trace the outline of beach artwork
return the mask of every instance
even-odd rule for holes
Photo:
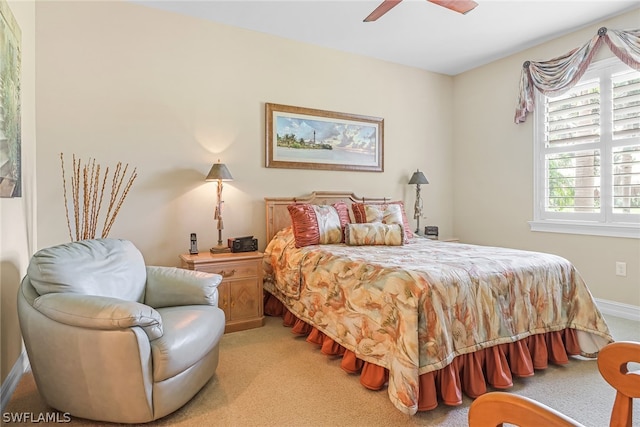
[[[383,119],[374,117],[266,103],[266,167],[309,169],[365,171],[383,171]]]

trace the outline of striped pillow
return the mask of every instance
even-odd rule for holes
[[[335,244],[344,242],[344,231],[346,224],[350,223],[348,208],[345,203],[337,203],[332,205],[293,204],[288,206],[295,240],[295,244],[298,248],[311,245],[326,244]]]

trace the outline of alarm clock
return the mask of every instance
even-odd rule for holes
[[[438,239],[439,232],[437,226],[426,226],[424,230],[425,237],[436,240]]]
[[[258,241],[252,236],[247,236],[243,237],[229,238],[228,241],[228,246],[231,250],[231,252],[252,252],[258,250]]]

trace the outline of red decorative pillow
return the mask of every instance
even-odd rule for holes
[[[350,219],[349,210],[347,204],[343,202],[339,202],[331,205],[336,209],[340,219],[342,225],[345,225],[351,222]]]
[[[346,224],[350,222],[348,208],[345,203],[338,203],[330,206],[326,205],[294,204],[288,206],[295,240],[297,248],[311,245],[340,243],[344,241],[344,231]]]
[[[399,205],[401,213],[401,224],[404,230],[405,242],[409,239],[414,237],[409,224],[404,207],[404,203],[401,201],[394,201],[386,203],[356,203],[352,204],[352,209],[356,223],[383,222],[382,218],[392,213],[387,210],[387,206],[392,205]],[[367,210],[371,214],[372,212],[378,210],[374,218],[367,218]],[[388,223],[400,223],[400,221],[393,220]],[[367,209],[368,206],[371,209]]]
[[[337,211],[339,217],[342,230],[342,241],[344,242],[345,235],[345,231],[347,224],[351,223],[351,221],[349,213],[349,209],[346,203],[342,202],[339,202],[332,205]]]

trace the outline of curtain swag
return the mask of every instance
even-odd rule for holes
[[[584,45],[556,58],[544,62],[526,61],[523,65],[520,81],[518,103],[515,115],[515,123],[517,124],[525,122],[527,114],[533,111],[534,105],[534,87],[545,95],[556,96],[562,94],[574,86],[586,71],[594,55],[602,44],[604,42],[616,56],[626,64],[635,69],[640,71],[640,29],[626,30],[613,30],[602,27],[592,39]]]

